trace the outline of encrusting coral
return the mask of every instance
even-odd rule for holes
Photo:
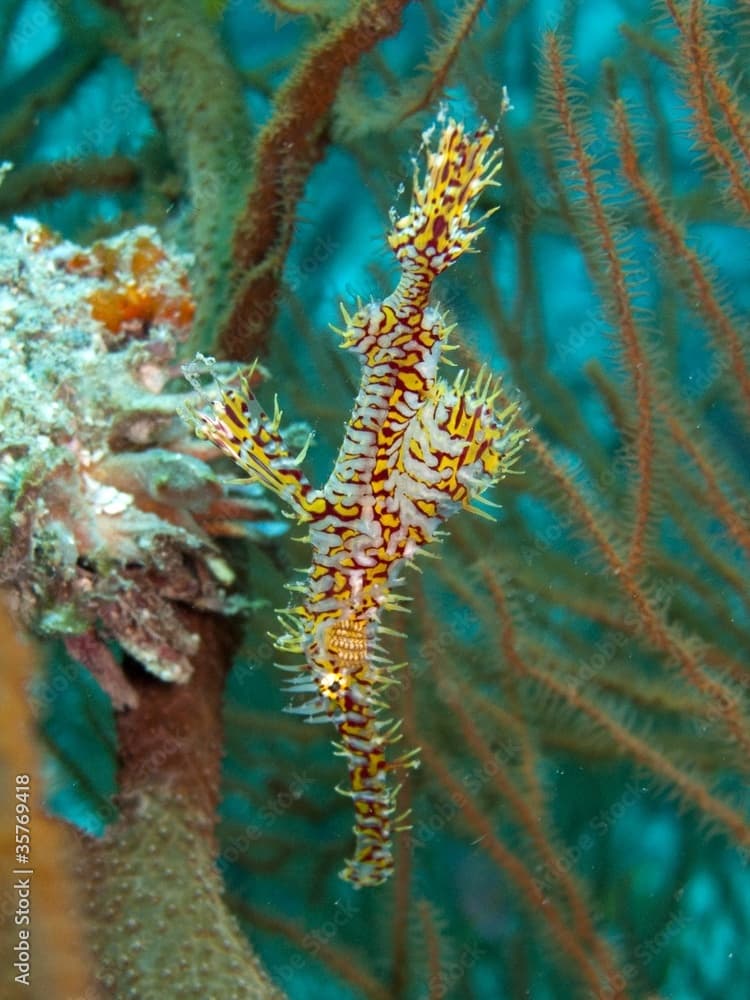
[[[186,260],[166,251],[155,231],[144,226],[86,249],[60,239],[35,221],[18,219],[15,229],[0,228],[0,395],[3,400],[0,464],[0,583],[10,587],[17,617],[41,636],[62,638],[71,654],[91,669],[118,707],[132,703],[134,697],[107,643],[112,639],[154,675],[166,681],[186,682],[199,638],[182,627],[174,609],[177,601],[205,610],[227,610],[226,588],[234,576],[211,537],[261,533],[273,523],[273,507],[247,493],[229,499],[200,449],[189,441],[175,411],[189,397],[183,390],[165,391],[175,373],[175,350],[188,331],[194,308],[186,278]]]

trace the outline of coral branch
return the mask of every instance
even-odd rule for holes
[[[691,458],[705,481],[710,507],[721,519],[732,537],[750,557],[750,525],[748,521],[726,495],[711,463],[700,443],[691,436],[680,419],[670,415],[667,419],[669,429],[677,442]]]
[[[750,190],[743,172],[750,165],[748,124],[738,107],[731,90],[718,71],[711,47],[711,41],[704,24],[705,6],[702,0],[691,0],[686,13],[675,0],[664,0],[680,33],[683,57],[680,63],[688,100],[693,110],[696,134],[699,143],[726,173],[732,197],[746,215],[750,215]],[[719,133],[709,100],[709,93],[713,94],[725,120],[746,161],[745,167],[738,163]]]
[[[673,787],[702,814],[707,814],[742,844],[750,844],[750,826],[741,813],[711,793],[702,782],[672,762],[668,757],[614,718],[602,707],[584,695],[572,684],[566,684],[556,677],[553,667],[539,666],[551,658],[540,644],[528,644],[528,656],[522,656],[514,646],[513,667],[524,675],[531,677],[584,715],[600,729],[608,733],[614,745],[632,756],[639,764],[647,766],[667,787]],[[501,583],[488,575],[485,579],[504,632],[513,635],[515,627],[507,596]]]
[[[135,993],[141,997],[186,995],[217,996],[247,1000],[283,1000],[283,993],[274,987],[224,904],[222,882],[215,866],[216,848],[214,836],[222,751],[221,698],[234,644],[232,633],[219,617],[183,612],[182,628],[200,636],[201,648],[191,680],[185,685],[165,685],[136,670],[132,682],[138,694],[138,708],[118,716],[120,816],[100,841],[82,837],[79,876],[87,895],[92,947],[101,977],[115,985],[108,995],[120,1000]]]
[[[567,919],[554,902],[546,897],[525,865],[498,836],[478,802],[453,775],[434,746],[420,732],[419,737],[425,761],[431,773],[454,801],[460,805],[461,818],[481,841],[482,847],[513,884],[521,899],[530,911],[541,916],[552,940],[569,961],[571,967],[594,995],[598,996],[602,987],[602,979],[588,951],[568,925]],[[622,997],[622,993],[618,991],[612,997]]]
[[[545,46],[545,58],[549,67],[551,97],[591,216],[594,237],[599,243],[606,266],[607,300],[612,310],[614,323],[629,375],[633,382],[636,407],[635,451],[637,468],[633,522],[628,553],[628,570],[637,574],[642,567],[646,550],[646,534],[653,503],[656,437],[654,403],[654,388],[650,363],[636,319],[631,290],[632,280],[629,274],[622,243],[608,214],[598,180],[596,164],[585,140],[583,128],[579,123],[571,85],[560,43],[553,34],[547,34]]]
[[[614,107],[614,119],[623,171],[627,179],[642,200],[653,228],[664,246],[665,255],[672,263],[676,260],[683,264],[689,274],[691,300],[696,303],[711,330],[719,347],[726,355],[740,391],[740,397],[746,416],[750,416],[750,368],[745,356],[747,349],[740,333],[717,293],[709,271],[697,252],[689,246],[679,225],[671,218],[660,194],[649,182],[640,169],[635,142],[624,103],[616,100]]]
[[[0,213],[25,208],[40,201],[63,197],[74,191],[115,191],[131,189],[139,182],[141,175],[140,167],[136,161],[126,156],[116,155],[109,157],[91,157],[86,159],[32,164],[11,172],[0,189]]]
[[[398,29],[407,0],[359,0],[345,16],[337,20],[303,52],[298,65],[277,95],[271,119],[257,139],[252,162],[252,181],[245,205],[233,231],[233,254],[238,285],[229,310],[220,323],[216,347],[222,355],[239,360],[255,357],[264,350],[268,329],[275,313],[282,270],[294,227],[297,204],[311,170],[323,154],[327,144],[326,127],[343,74],[378,43]]]
[[[216,33],[200,5],[179,0],[120,0],[114,5],[121,9],[136,39],[135,50],[140,90],[157,114],[173,154],[183,170],[192,211],[192,247],[199,263],[194,272],[194,291],[198,307],[192,342],[207,347],[213,337],[217,316],[232,297],[231,235],[240,206],[251,155],[251,134],[239,77],[223,52]]]
[[[535,814],[523,791],[519,790],[512,779],[509,768],[497,757],[457,695],[449,689],[443,697],[457,720],[465,741],[477,760],[482,763],[496,788],[501,800],[527,835],[543,866],[549,871],[558,871],[558,847],[545,828],[551,826],[548,816]],[[579,940],[587,946],[610,982],[622,976],[614,963],[614,958],[607,944],[597,932],[591,919],[588,903],[574,875],[567,871],[560,871],[558,879],[562,892],[564,906],[570,909],[574,931]],[[501,589],[495,585],[494,579],[487,574],[486,578],[494,598]],[[504,633],[509,632],[507,608],[502,608]],[[513,658],[519,659],[517,652]]]
[[[556,462],[544,441],[535,432],[529,431],[529,447],[556,484],[576,518],[585,529],[590,540],[604,559],[623,595],[630,600],[651,646],[664,655],[670,665],[677,664],[688,682],[707,699],[712,708],[723,721],[728,734],[742,754],[741,759],[747,762],[750,757],[750,733],[742,703],[735,692],[722,681],[708,673],[701,663],[695,643],[685,640],[674,627],[665,621],[661,612],[651,599],[638,578],[634,575],[599,521],[595,511],[585,500],[564,469]]]

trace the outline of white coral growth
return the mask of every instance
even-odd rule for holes
[[[274,507],[248,493],[230,499],[207,462],[210,456],[188,438],[176,411],[191,398],[180,388],[171,393],[164,389],[177,374],[176,351],[189,328],[192,311],[184,260],[166,250],[154,230],[142,227],[86,249],[60,240],[37,223],[18,219],[14,230],[0,228],[0,538],[0,583],[12,590],[19,619],[42,635],[63,637],[71,653],[90,667],[120,707],[134,698],[110,650],[112,639],[153,674],[166,681],[187,681],[199,638],[183,629],[175,608],[181,604],[216,611],[226,609],[225,588],[233,578],[212,537],[276,531]]]

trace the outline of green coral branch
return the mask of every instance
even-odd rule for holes
[[[106,983],[109,997],[220,997],[224,1000],[284,1000],[284,993],[271,982],[225,904],[221,876],[216,865],[215,820],[223,739],[220,708],[224,682],[234,647],[234,636],[220,617],[184,611],[184,627],[201,635],[200,665],[186,685],[156,685],[140,671],[133,671],[139,701],[135,710],[117,715],[119,754],[119,817],[102,839],[81,838],[79,880],[86,897],[91,946],[100,981]]]
[[[119,8],[135,37],[134,58],[138,64],[139,89],[159,120],[176,161],[181,165],[192,210],[191,246],[197,258],[193,287],[198,308],[195,323],[195,340],[207,343],[217,314],[231,296],[231,231],[241,207],[252,143],[250,121],[247,115],[240,78],[223,50],[214,25],[199,3],[167,0],[154,4],[145,0],[120,0]]]

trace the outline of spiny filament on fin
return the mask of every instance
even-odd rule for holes
[[[297,605],[278,614],[285,633],[275,639],[278,649],[303,655],[305,663],[293,671],[288,691],[307,699],[289,708],[310,722],[332,722],[338,730],[336,753],[347,761],[348,785],[340,790],[353,799],[355,848],[341,875],[356,887],[380,885],[393,871],[392,836],[406,818],[395,816],[397,789],[389,781],[390,773],[419,766],[415,750],[390,758],[389,748],[400,739],[399,724],[380,717],[386,707],[382,697],[398,668],[384,657],[377,637],[391,631],[380,624],[383,610],[405,610],[402,597],[393,593],[403,566],[440,534],[440,526],[462,507],[489,516],[476,501],[511,469],[523,441],[523,432],[513,428],[516,406],[495,410],[499,384],[483,370],[473,382],[461,371],[451,386],[438,377],[438,363],[450,331],[440,311],[429,303],[432,281],[473,245],[489,212],[476,221],[470,217],[479,195],[493,184],[501,165],[499,152],[489,152],[494,135],[484,123],[472,136],[453,120],[445,122],[434,153],[426,133],[427,170],[421,182],[416,167],[410,212],[394,222],[388,240],[402,270],[398,286],[383,302],[360,303],[354,317],[343,308],[342,345],[358,355],[363,369],[358,394],[331,476],[321,491],[314,490],[300,468],[302,454],[292,455],[280,427],[280,412],[267,416],[245,382],[241,391],[224,388],[188,416],[199,435],[214,442],[254,480],[279,494],[307,526],[314,556]],[[197,369],[191,365],[187,374],[198,388]]]

